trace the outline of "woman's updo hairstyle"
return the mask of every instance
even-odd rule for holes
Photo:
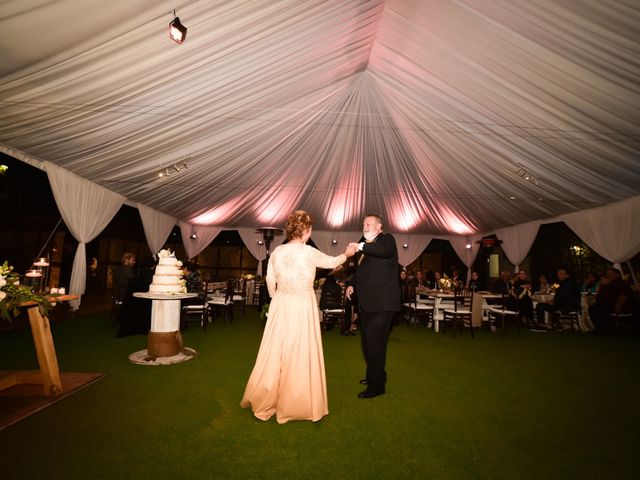
[[[313,220],[307,212],[301,210],[297,210],[290,214],[286,223],[286,234],[287,240],[297,239],[301,238],[304,234],[313,224]]]

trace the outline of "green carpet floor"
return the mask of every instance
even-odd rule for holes
[[[127,359],[128,354],[146,347],[146,336],[115,338],[106,315],[81,317],[54,325],[53,334],[62,371],[106,373],[104,379],[0,432],[1,479],[71,479],[90,478],[133,479],[290,479],[614,479],[637,478],[636,460],[640,443],[640,340],[631,336],[600,337],[565,333],[508,332],[505,338],[482,331],[472,340],[468,334],[454,338],[421,328],[395,327],[389,343],[387,395],[369,400],[357,399],[364,368],[357,337],[340,337],[336,331],[325,332],[324,339],[330,414],[318,423],[294,422],[285,425],[257,420],[238,405],[254,361],[262,331],[257,312],[250,308],[244,318],[237,318],[231,327],[215,324],[205,333],[194,325],[184,334],[185,345],[200,351],[200,357],[182,364],[156,367],[132,365]],[[37,368],[28,329],[0,334],[0,370]]]

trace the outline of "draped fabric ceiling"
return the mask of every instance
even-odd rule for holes
[[[387,230],[423,235],[478,234],[513,225],[544,220],[640,195],[640,41],[640,9],[635,1],[476,0],[190,1],[180,4],[156,0],[14,0],[3,3],[0,12],[0,150],[38,166],[49,162],[179,222],[219,229],[281,225],[291,209],[304,208],[314,216],[316,231],[358,231],[364,212],[377,211],[387,219]],[[173,9],[188,28],[187,42],[179,46],[167,37]],[[189,166],[160,179],[158,171],[185,162]]]

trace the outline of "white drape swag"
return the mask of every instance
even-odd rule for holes
[[[480,246],[477,242],[481,239],[482,235],[473,235],[471,236],[450,236],[448,240],[459,258],[467,268],[466,281],[468,283],[471,277],[471,273],[472,267],[478,253]],[[466,246],[469,243],[472,247],[467,250]]]
[[[404,269],[405,268],[417,259],[428,245],[433,238],[433,235],[417,234],[409,235],[405,233],[392,233],[395,240],[398,253],[398,260]],[[407,244],[406,248],[402,245]]]
[[[529,252],[538,232],[541,222],[535,221],[496,230],[497,237],[503,242],[501,246],[507,258],[515,267],[515,271],[518,271],[520,265],[525,259]]]
[[[115,215],[124,202],[124,197],[110,191],[57,166],[47,162],[45,167],[56,203],[64,221],[75,239],[79,242],[74,260],[69,288],[69,294],[84,295],[86,283],[86,243],[94,239],[107,225]],[[70,302],[72,309],[77,309],[82,301],[79,299]]]
[[[602,207],[564,215],[560,217],[587,245],[604,258],[614,263],[621,263],[635,256],[640,250],[640,195]]]
[[[138,202],[137,206],[142,222],[147,242],[152,255],[156,255],[158,251],[162,249],[172,229],[177,222],[176,218],[158,211]]]
[[[256,275],[263,275],[263,262],[266,257],[266,249],[265,244],[261,245],[257,242],[263,239],[262,233],[256,233],[254,228],[238,228],[237,230],[244,244],[249,251],[258,261],[258,266]],[[271,251],[285,240],[285,234],[277,236],[271,241],[270,247]]]
[[[179,225],[185,253],[188,259],[192,259],[205,249],[225,227],[220,226],[210,226],[194,225],[180,220]]]
[[[50,161],[136,201],[193,224],[244,227],[282,224],[290,211],[303,207],[313,215],[316,230],[359,230],[365,211],[381,213],[389,231],[444,235],[466,235],[573,212],[573,205],[600,206],[639,194],[638,150],[640,90],[639,36],[640,9],[631,1],[490,1],[346,0],[182,2],[181,12],[196,29],[180,48],[173,48],[157,33],[166,28],[167,2],[54,1],[3,2],[0,74],[0,138],[10,153]],[[66,18],[82,18],[82,31],[68,28]],[[177,164],[170,176],[156,177],[157,169]],[[542,182],[527,181],[516,173],[520,167]],[[518,192],[518,201],[509,201],[511,188]],[[188,169],[179,165],[188,155]]]

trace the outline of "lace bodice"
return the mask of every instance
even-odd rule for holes
[[[270,296],[274,296],[277,291],[297,292],[312,289],[315,277],[316,268],[333,268],[345,262],[347,257],[343,254],[331,257],[308,245],[299,243],[290,243],[278,246],[270,257],[266,277],[266,281]]]

